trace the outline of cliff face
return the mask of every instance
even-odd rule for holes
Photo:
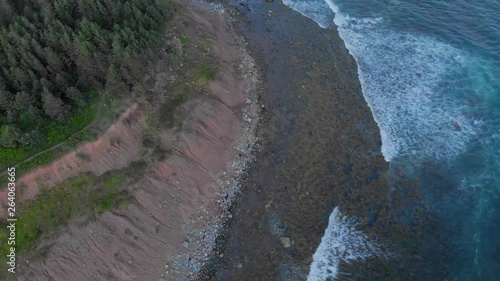
[[[161,145],[170,149],[169,155],[163,160],[155,162],[147,159],[141,148],[141,138],[145,129],[144,103],[132,106],[99,140],[85,145],[56,161],[52,165],[38,169],[19,180],[25,185],[22,200],[34,199],[41,186],[50,188],[67,179],[88,171],[96,175],[126,167],[134,161],[149,162],[145,173],[130,188],[133,192],[133,201],[124,208],[106,212],[91,223],[72,222],[58,234],[45,238],[36,249],[44,252],[42,259],[28,260],[28,255],[20,260],[17,276],[18,280],[152,280],[183,280],[197,270],[207,258],[214,241],[217,226],[225,217],[221,214],[229,196],[237,187],[236,177],[240,174],[251,147],[255,144],[254,130],[259,119],[257,114],[259,107],[256,102],[257,79],[253,61],[246,52],[238,47],[239,40],[230,27],[230,21],[225,13],[214,13],[206,6],[190,6],[186,4],[184,25],[180,26],[181,33],[191,37],[206,38],[211,41],[211,50],[217,59],[218,71],[214,80],[207,84],[208,94],[190,100],[181,106],[180,110],[184,116],[179,130],[169,130],[160,134]],[[87,154],[84,160],[76,154]]]
[[[193,101],[194,109],[186,122],[186,131],[179,135],[179,146],[168,158],[146,173],[141,181],[136,184],[133,202],[123,209],[105,213],[94,222],[84,227],[69,227],[66,232],[53,241],[44,241],[42,247],[53,243],[43,262],[31,262],[20,267],[22,274],[21,280],[157,280],[165,270],[165,265],[174,268],[173,261],[179,253],[195,250],[202,241],[190,234],[191,229],[203,228],[203,223],[213,223],[219,210],[217,199],[221,199],[225,186],[217,184],[221,171],[228,171],[232,174],[230,163],[238,153],[232,146],[234,132],[242,126],[238,117],[227,107],[218,101],[207,98]],[[207,220],[195,221],[202,216]],[[184,241],[189,243],[187,247],[182,246]],[[170,280],[180,280],[174,277]]]

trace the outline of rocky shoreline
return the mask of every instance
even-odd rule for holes
[[[258,67],[253,57],[249,52],[245,39],[238,34],[234,28],[233,14],[221,4],[208,3],[201,1],[193,1],[196,8],[204,9],[208,7],[212,12],[222,14],[226,22],[225,31],[230,33],[237,42],[238,52],[242,58],[238,68],[239,75],[245,79],[250,79],[253,83],[245,85],[245,95],[244,106],[240,113],[240,117],[243,121],[244,125],[236,135],[232,145],[238,152],[238,156],[229,164],[231,173],[224,171],[218,175],[217,183],[221,189],[221,198],[217,200],[220,209],[215,217],[202,216],[192,220],[190,224],[186,226],[189,230],[190,236],[189,240],[198,245],[195,251],[188,251],[180,255],[172,256],[173,266],[166,267],[166,272],[161,277],[160,281],[169,280],[199,280],[204,278],[204,269],[210,266],[213,259],[223,257],[222,251],[217,248],[217,242],[222,236],[225,228],[232,219],[236,201],[239,196],[241,184],[247,177],[251,165],[256,160],[260,145],[260,139],[256,132],[259,124],[263,124],[261,113],[265,107],[259,101],[263,90]],[[222,94],[219,87],[210,83],[209,89],[222,101],[231,97]],[[191,243],[185,240],[182,247],[189,248]],[[222,47],[219,52],[223,53],[229,50]],[[234,103],[234,105],[239,105],[241,101]],[[172,276],[171,271],[178,273]],[[234,102],[226,100],[226,104]]]
[[[261,100],[266,109],[264,116],[265,124],[257,131],[263,145],[242,186],[242,194],[233,209],[233,217],[226,225],[217,245],[217,254],[204,269],[202,280],[250,280],[305,280],[308,276],[313,256],[325,232],[330,215],[336,207],[373,243],[380,246],[380,252],[369,257],[340,263],[339,272],[354,280],[412,280],[412,276],[425,276],[431,281],[432,273],[427,270],[428,260],[422,259],[428,249],[427,238],[437,226],[434,218],[427,212],[415,181],[400,171],[393,170],[380,151],[381,144],[380,131],[364,98],[359,81],[356,62],[347,49],[334,26],[325,29],[279,2],[247,2],[229,0],[230,4],[240,13],[239,31],[248,39],[249,46],[261,67],[267,90]],[[402,206],[412,205],[414,215],[422,219],[411,224],[407,223]],[[432,263],[438,264],[440,259],[436,256]],[[334,253],[339,249],[328,249]],[[396,255],[398,260],[390,259]]]
[[[74,219],[60,230],[45,237],[34,249],[21,255],[17,280],[239,280],[305,280],[314,254],[327,226],[329,214],[339,205],[343,215],[354,219],[369,239],[376,240],[386,254],[405,245],[399,237],[405,237],[410,241],[426,241],[420,237],[433,227],[432,223],[417,225],[398,224],[398,207],[409,200],[421,202],[415,183],[392,171],[381,155],[379,130],[363,97],[358,78],[356,63],[345,47],[335,28],[321,29],[313,22],[276,1],[246,2],[231,0],[225,3],[179,0],[182,8],[165,38],[164,59],[145,79],[144,85],[151,94],[141,98],[100,138],[55,161],[53,165],[39,168],[19,180],[26,181],[23,201],[35,200],[39,190],[52,188],[67,179],[88,172],[96,176],[105,175],[123,167],[131,168],[127,189],[134,197],[127,206],[108,211],[93,219],[86,217]],[[372,280],[389,276],[403,280],[425,266],[415,244],[407,247],[411,253],[395,265],[387,263],[384,256],[341,264],[341,269],[357,280]],[[196,92],[176,109],[164,105],[165,100],[179,97],[187,88]],[[426,216],[421,205],[415,204],[416,215]]]

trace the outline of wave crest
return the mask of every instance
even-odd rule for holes
[[[363,260],[369,257],[382,255],[377,244],[370,242],[366,235],[360,231],[356,229],[356,222],[353,220],[341,214],[337,206],[330,216],[328,226],[317,250],[313,256],[313,261],[310,267],[310,271],[307,280],[310,281],[323,281],[329,278],[336,280],[338,273],[338,267],[341,261],[346,262],[359,259]]]

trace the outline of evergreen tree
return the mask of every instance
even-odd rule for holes
[[[35,97],[30,94],[24,91],[22,91],[17,93],[15,97],[15,101],[14,105],[15,107],[18,111],[22,112],[26,111],[35,104]]]
[[[84,93],[89,90],[102,90],[104,85],[111,93],[122,95],[128,94],[131,88],[141,79],[145,72],[146,61],[154,58],[149,56],[161,38],[162,25],[171,13],[162,9],[154,0],[3,0],[0,15],[0,126],[9,124],[8,131],[23,130],[20,134],[21,138],[31,139],[34,128],[30,128],[25,116],[49,120],[62,119],[69,114],[71,105],[84,104],[87,97]],[[19,142],[5,141],[9,145],[29,143],[34,141]]]
[[[46,88],[45,88],[43,93],[42,95],[43,107],[45,114],[51,118],[52,119],[56,119],[65,112],[65,105],[61,99],[55,96]]]
[[[0,89],[0,109],[6,111],[12,107],[13,106],[14,96],[12,93],[4,89]]]
[[[2,128],[0,138],[0,143],[3,147],[14,148],[18,146],[20,142],[20,138],[22,134],[20,130],[14,126],[12,125],[7,125]]]
[[[125,95],[129,93],[129,88],[124,80],[121,75],[119,66],[115,65],[117,64],[112,64],[109,68],[107,73],[106,80],[106,88],[111,91],[119,95]]]
[[[46,60],[47,64],[50,68],[51,73],[56,73],[60,72],[63,68],[64,64],[62,60],[59,55],[54,52],[51,48],[47,47],[44,50]]]
[[[84,100],[84,97],[80,91],[75,87],[68,87],[65,92],[65,96],[70,99],[77,103],[78,103]]]

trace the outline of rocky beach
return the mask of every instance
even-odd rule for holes
[[[34,168],[17,179],[17,202],[31,218],[39,215],[58,227],[30,226],[38,234],[19,255],[16,280],[76,280],[244,281],[409,280],[451,280],[462,261],[455,257],[478,252],[479,236],[465,231],[460,216],[471,217],[464,208],[475,201],[483,190],[477,187],[470,196],[461,197],[467,177],[452,178],[449,174],[467,165],[441,159],[461,147],[463,134],[475,135],[469,124],[480,124],[461,111],[452,109],[443,122],[419,124],[419,108],[404,105],[405,100],[436,110],[435,100],[442,109],[449,99],[412,99],[419,78],[427,88],[434,73],[428,65],[407,74],[407,68],[428,57],[435,61],[453,62],[460,57],[458,51],[442,59],[441,43],[429,44],[440,52],[427,56],[427,46],[417,44],[416,35],[402,32],[397,40],[372,45],[369,36],[380,35],[377,24],[386,24],[382,18],[362,18],[363,8],[358,18],[341,13],[336,1],[254,0],[176,0],[174,17],[167,25],[157,62],[149,68],[140,84],[122,104],[116,119],[92,140],[80,145],[49,164]],[[8,191],[0,192],[0,220],[7,217]],[[462,232],[477,239],[472,246],[461,248]],[[392,62],[385,54],[401,55],[395,67],[377,64]],[[418,89],[417,93],[440,93],[444,83],[436,77],[439,90]],[[41,198],[56,205],[56,211],[37,205]],[[458,136],[450,150],[445,136]],[[399,145],[400,151],[387,144],[390,136]],[[70,211],[59,222],[58,209]],[[380,118],[389,116],[397,120],[383,123]],[[417,59],[406,62],[405,57],[416,54]],[[384,128],[394,131],[396,135],[388,136]],[[394,95],[381,101],[388,90]],[[492,249],[491,261],[499,257]],[[400,51],[395,41],[405,43]],[[478,257],[474,256],[473,263],[479,268]],[[389,5],[388,14],[398,10]],[[367,95],[367,89],[380,91]],[[71,194],[70,189],[85,190]],[[77,200],[67,201],[77,193]],[[407,124],[397,118],[408,118]],[[455,190],[458,181],[462,190]]]
[[[395,170],[385,161],[380,151],[381,143],[379,130],[365,101],[358,78],[356,62],[346,48],[335,27],[324,29],[278,1],[229,1],[240,14],[240,30],[247,38],[250,47],[263,71],[267,87],[261,100],[266,109],[263,118],[265,123],[258,131],[263,146],[251,168],[249,176],[242,186],[242,194],[233,209],[234,214],[218,242],[218,249],[223,254],[216,256],[204,269],[204,280],[306,280],[312,272],[313,257],[326,231],[332,231],[333,239],[319,258],[320,273],[310,280],[326,280],[340,273],[344,280],[412,280],[418,275],[421,280],[440,280],[428,265],[432,259],[445,277],[447,268],[438,266],[443,263],[442,257],[430,254],[432,247],[446,249],[442,242],[426,246],[439,222],[425,209],[417,182],[409,177],[401,170]],[[404,221],[408,206],[412,206],[412,215],[421,219],[410,223]],[[329,216],[336,209],[330,221],[338,224],[328,226]]]

